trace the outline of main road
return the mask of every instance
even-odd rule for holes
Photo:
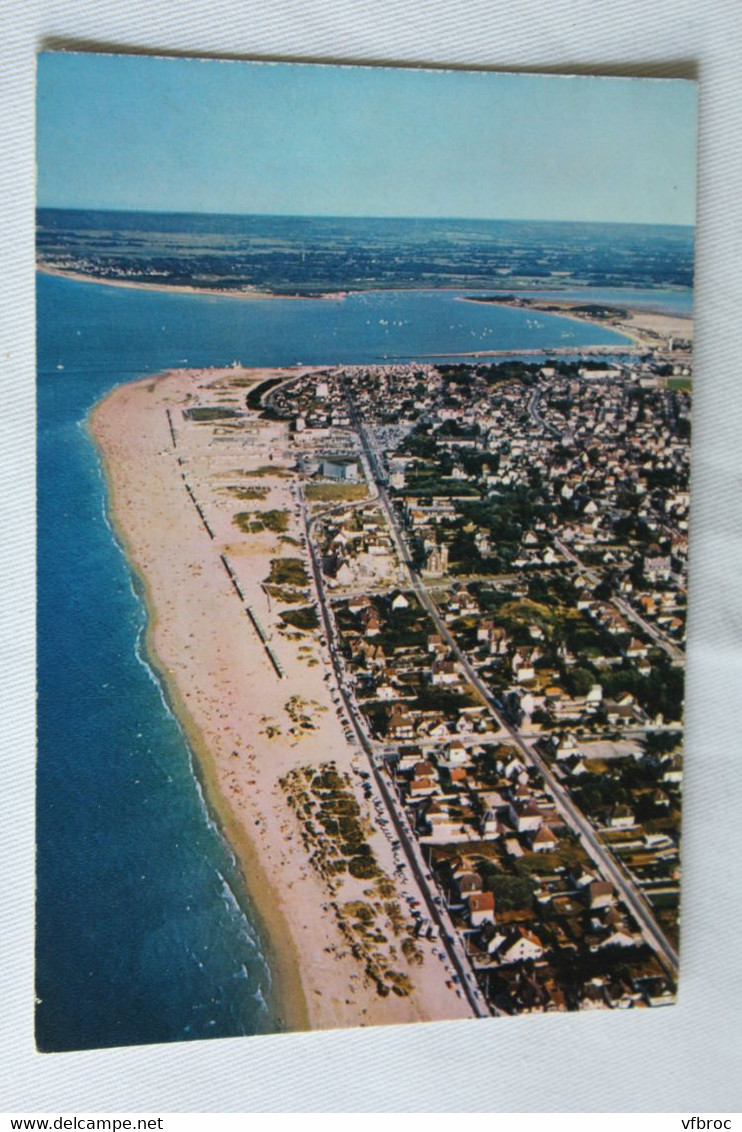
[[[539,407],[541,396],[541,388],[535,387],[527,405],[527,410],[533,421],[546,432],[550,433],[556,439],[561,440],[562,435],[556,427],[545,420],[539,411]]]
[[[677,952],[664,935],[645,896],[635,885],[622,866],[601,841],[592,825],[575,804],[567,791],[558,781],[543,758],[502,715],[490,691],[452,635],[423,584],[413,564],[396,514],[386,489],[382,465],[373,437],[359,419],[351,395],[347,393],[352,416],[377,484],[378,499],[387,517],[398,554],[407,569],[412,586],[421,604],[429,614],[439,634],[449,647],[467,678],[482,699],[493,719],[509,736],[528,764],[533,766],[539,771],[558,809],[567,823],[577,834],[586,851],[604,875],[615,887],[621,898],[634,916],[645,939],[656,951],[673,977],[677,978],[679,959]]]
[[[456,973],[459,985],[476,1017],[488,1017],[501,1012],[488,1004],[479,988],[461,938],[454,927],[447,909],[431,892],[432,877],[423,857],[418,840],[408,827],[406,818],[384,777],[373,745],[366,732],[365,723],[354,697],[347,687],[340,659],[339,643],[333,614],[326,597],[321,565],[312,533],[313,520],[308,516],[305,498],[301,492],[299,502],[320,614],[338,691],[343,703],[349,721],[360,745],[367,756],[373,777],[406,858],[407,864],[416,882],[429,918],[439,931],[439,941]]]

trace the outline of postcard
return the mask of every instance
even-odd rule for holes
[[[657,1008],[673,1003],[677,988],[692,346],[696,90],[694,82],[216,61],[56,52],[38,57],[38,683],[36,1037],[39,1050],[56,1051],[336,1028],[583,1011]]]

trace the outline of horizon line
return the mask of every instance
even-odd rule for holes
[[[609,225],[624,227],[655,227],[696,229],[696,223],[673,223],[654,221],[622,220],[587,220],[522,217],[451,216],[372,215],[323,213],[291,213],[243,212],[145,208],[120,208],[109,206],[56,205],[36,204],[35,212],[44,211],[121,213],[135,215],[180,216],[213,216],[243,218],[249,217],[262,218],[295,219],[426,221],[454,221],[461,222],[558,224]]]

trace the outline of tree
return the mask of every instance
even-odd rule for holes
[[[592,672],[583,667],[579,667],[569,670],[565,670],[565,679],[564,681],[568,691],[573,695],[582,697],[586,696],[595,682],[595,678]]]

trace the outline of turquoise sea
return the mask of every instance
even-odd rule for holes
[[[625,340],[611,331],[501,307],[457,302],[455,292],[376,292],[323,301],[275,300],[248,302],[229,298],[136,291],[39,275],[38,280],[38,745],[37,1042],[43,1050],[77,1049],[269,1032],[282,1026],[271,1001],[271,971],[232,853],[208,815],[190,753],[143,650],[144,611],[138,589],[107,521],[105,482],[84,422],[91,407],[115,385],[173,366],[226,365],[238,358],[244,365],[367,363],[486,349],[513,350],[600,342],[619,345]],[[600,301],[601,291],[579,294]]]

